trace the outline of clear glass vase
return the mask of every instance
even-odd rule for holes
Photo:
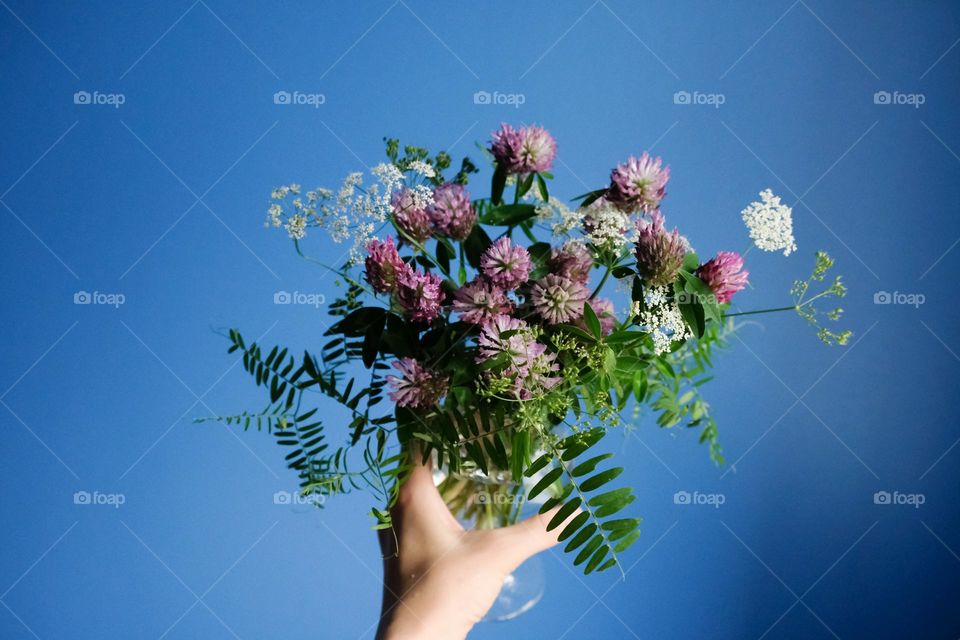
[[[448,507],[460,523],[467,529],[497,528],[512,525],[525,515],[524,483],[514,482],[509,472],[492,469],[489,474],[476,469],[451,473],[434,465],[434,480]],[[483,620],[489,622],[507,621],[516,618],[532,608],[540,601],[545,591],[545,581],[542,558],[534,555],[505,577],[500,593]]]

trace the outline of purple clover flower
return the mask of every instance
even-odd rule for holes
[[[392,389],[389,396],[399,407],[422,408],[430,408],[436,405],[443,396],[447,393],[449,382],[447,377],[423,366],[413,358],[403,358],[393,363],[394,367],[400,372],[401,376],[389,375],[387,379]]]
[[[514,245],[509,237],[502,237],[489,246],[481,257],[480,266],[483,273],[492,283],[506,290],[511,290],[516,288],[527,281],[532,267],[532,262],[528,251],[523,247]]]
[[[455,183],[446,183],[433,190],[434,203],[426,211],[436,229],[442,233],[458,241],[463,241],[470,235],[476,220],[476,215],[469,194],[462,185]]]
[[[687,243],[676,228],[670,233],[665,230],[663,217],[657,210],[651,213],[651,221],[641,225],[635,247],[635,253],[638,272],[649,286],[663,286],[672,283],[683,264]]]
[[[743,269],[744,260],[737,252],[719,251],[716,256],[699,267],[696,273],[710,288],[716,297],[718,302],[722,304],[730,301],[734,295],[746,286],[749,272]]]
[[[490,150],[494,156],[498,165],[510,174],[541,172],[549,171],[556,155],[556,142],[547,130],[535,124],[515,130],[508,124],[502,123],[500,129],[492,133]]]
[[[645,213],[650,213],[658,208],[666,193],[665,186],[669,178],[669,167],[662,167],[660,157],[652,158],[645,151],[640,158],[630,156],[626,162],[619,165],[611,171],[611,182],[606,196],[607,200],[625,212],[641,211]]]

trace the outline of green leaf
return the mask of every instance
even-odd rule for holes
[[[613,504],[619,504],[631,497],[631,489],[627,487],[614,490],[593,497],[587,503],[592,507],[601,507]]]
[[[615,557],[612,557],[600,566],[597,570],[598,573],[602,572],[616,565],[617,561]]]
[[[684,290],[688,293],[694,294],[697,300],[703,307],[704,313],[706,318],[719,323],[721,319],[721,313],[715,295],[710,287],[698,277],[681,270],[680,275],[684,282]]]
[[[572,201],[582,200],[580,207],[587,207],[602,196],[607,193],[607,188],[604,188],[592,191],[573,198]]]
[[[481,221],[484,224],[495,226],[515,226],[536,216],[536,206],[529,204],[501,204],[490,209],[485,213]]]
[[[564,548],[564,552],[569,553],[582,545],[597,531],[598,527],[594,522],[587,525],[576,534]]]
[[[380,340],[383,332],[383,322],[379,323],[372,323],[368,328],[364,338],[362,352],[362,360],[365,367],[370,369],[376,359],[379,351]]]
[[[600,487],[619,476],[623,471],[623,467],[616,467],[597,474],[584,481],[581,486],[581,490],[587,492],[592,491]]]
[[[584,303],[583,310],[583,316],[584,322],[587,327],[599,341],[602,336],[601,324],[589,301]]]
[[[531,500],[552,484],[562,476],[562,468],[556,467],[543,476],[540,480],[528,493],[528,499]]]
[[[538,188],[541,198],[545,202],[549,202],[549,195],[546,183],[542,174],[537,173],[536,177]]]
[[[386,315],[386,310],[381,307],[363,307],[350,313],[342,320],[333,325],[327,332],[328,335],[337,333],[342,334],[348,337],[359,337],[364,336],[369,326],[379,322],[382,328]]]
[[[619,541],[617,545],[614,548],[615,553],[619,553],[624,551],[636,541],[641,535],[641,532],[638,528],[626,537]]]
[[[481,225],[475,225],[467,239],[463,243],[463,247],[469,264],[475,268],[479,268],[480,262],[482,255],[492,243],[491,240]]]
[[[590,342],[594,342],[597,338],[576,326],[564,324],[554,326],[557,329],[575,335]]]
[[[506,185],[507,173],[506,169],[498,165],[497,166],[492,177],[491,192],[491,201],[495,206],[501,202],[505,186]]]
[[[552,248],[550,244],[546,242],[538,242],[527,247],[528,252],[535,265],[543,267],[551,256]]]
[[[538,458],[525,470],[523,475],[527,477],[531,477],[545,467],[552,459],[552,455],[548,453],[545,453]]]
[[[547,531],[551,531],[559,526],[581,505],[582,501],[580,497],[575,497],[562,506],[549,522],[547,526]]]
[[[445,238],[439,238],[436,243],[436,249],[435,251],[436,259],[441,268],[445,272],[449,272],[450,264],[455,255],[455,252],[449,240]]]
[[[579,528],[585,524],[590,517],[590,513],[587,511],[583,511],[572,519],[564,528],[560,535],[557,538],[558,542],[562,542],[574,534]]]
[[[529,191],[533,184],[534,174],[529,174],[521,180],[518,186],[518,197],[523,198]]]
[[[601,461],[611,458],[614,454],[610,453],[605,453],[589,459],[579,464],[571,470],[571,475],[574,477],[578,477],[586,474],[592,472]]]
[[[603,542],[603,535],[597,535],[585,546],[584,546],[574,560],[574,565],[577,566],[586,561],[592,554]]]
[[[640,525],[642,521],[637,518],[625,518],[621,519],[607,520],[600,527],[605,531],[615,532],[621,530],[631,530]]]
[[[602,560],[606,557],[610,550],[609,546],[603,544],[593,555],[584,569],[584,574],[589,574],[595,570]]]

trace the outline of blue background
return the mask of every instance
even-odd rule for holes
[[[645,534],[625,559],[627,581],[606,574],[581,580],[560,554],[545,554],[548,593],[537,607],[511,624],[479,626],[473,637],[776,638],[956,637],[960,632],[960,522],[956,494],[960,449],[954,408],[960,363],[954,277],[960,267],[960,123],[957,119],[960,55],[957,7],[948,2],[530,2],[293,2],[37,3],[3,0],[0,10],[0,170],[3,360],[0,375],[4,525],[0,538],[0,635],[4,638],[371,638],[380,598],[378,553],[361,494],[333,501],[322,511],[274,505],[272,495],[296,486],[270,436],[192,423],[194,417],[262,407],[262,400],[215,331],[233,327],[299,348],[319,346],[327,315],[310,307],[273,305],[277,290],[335,295],[333,280],[295,255],[282,233],[262,229],[269,192],[277,184],[335,185],[345,173],[382,160],[382,135],[472,156],[500,121],[544,123],[560,142],[553,192],[566,198],[602,185],[614,163],[650,147],[673,167],[665,212],[703,254],[748,246],[738,211],[769,185],[792,206],[799,252],[787,258],[754,250],[747,257],[753,288],[737,297],[742,310],[783,305],[792,279],[807,276],[815,249],[829,250],[850,287],[844,323],[856,333],[846,349],[825,347],[795,315],[759,316],[717,361],[717,378],[706,390],[720,425],[728,466],[715,468],[693,432],[661,431],[646,417],[631,435],[610,438],[638,491]],[[724,494],[721,508],[673,504],[676,491]],[[273,104],[279,90],[324,94],[322,107]],[[77,291],[124,294],[123,306],[74,305]],[[521,107],[474,104],[477,91],[524,94]],[[925,496],[922,507],[874,504],[877,490]],[[674,103],[676,91],[723,94],[722,107]],[[873,304],[877,291],[923,294],[921,306]],[[123,106],[73,103],[76,91],[124,94]],[[123,506],[73,504],[77,491],[124,495]],[[924,95],[924,105],[874,104],[876,91]],[[334,258],[341,249],[315,240],[311,250]],[[485,195],[489,169],[471,187]]]

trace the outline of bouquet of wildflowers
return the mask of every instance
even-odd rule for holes
[[[612,487],[621,471],[597,445],[608,432],[622,425],[625,408],[652,411],[661,427],[681,425],[697,430],[715,462],[722,463],[716,424],[701,393],[714,351],[736,327],[729,303],[749,282],[742,255],[728,250],[701,260],[686,236],[668,226],[662,211],[670,169],[646,153],[614,166],[608,184],[567,203],[550,195],[555,139],[543,127],[502,125],[483,149],[493,168],[489,198],[473,198],[466,187],[478,168],[466,158],[454,174],[449,155],[386,140],[387,161],[365,174],[350,173],[336,191],[322,188],[304,192],[295,184],[275,189],[266,225],[285,229],[299,254],[334,271],[344,292],[331,306],[324,344],[297,357],[278,345],[267,351],[230,330],[231,351],[241,351],[244,367],[271,396],[266,409],[211,419],[271,430],[299,475],[303,494],[325,496],[365,488],[379,501],[371,512],[379,529],[391,527],[390,507],[415,455],[434,458],[440,491],[456,516],[481,526],[501,526],[516,520],[524,503],[534,501],[542,513],[559,507],[549,524],[586,573],[610,569],[639,535],[640,520],[622,513],[635,499],[630,487]],[[810,279],[794,283],[791,308],[816,327],[824,342],[844,344],[850,334],[826,328],[842,310],[820,311],[813,302],[845,294],[840,278],[821,286],[833,261],[821,251]],[[741,212],[756,248],[788,254],[795,250],[790,209],[768,190]],[[351,245],[332,265],[303,253],[305,238],[316,227]],[[345,429],[328,430],[317,414],[330,401],[342,406],[349,417]]]

